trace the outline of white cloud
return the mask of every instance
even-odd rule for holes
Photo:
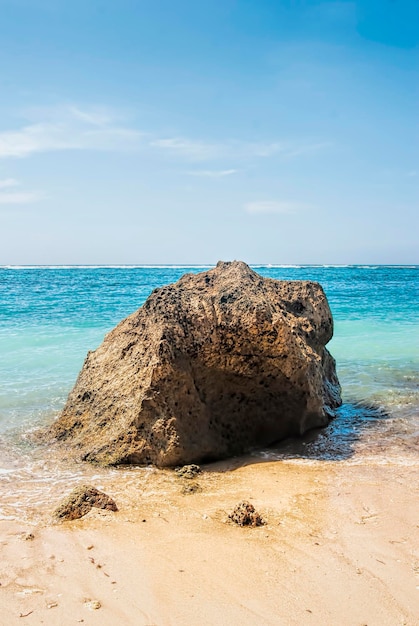
[[[55,150],[74,148],[78,147],[78,145],[76,137],[71,138],[71,134],[67,132],[65,128],[51,124],[33,124],[35,125],[26,126],[17,131],[6,132],[0,133],[0,157],[24,157],[34,153]]]
[[[39,200],[41,196],[38,192],[4,192],[0,191],[0,205],[6,205],[27,204],[35,202]]]
[[[206,161],[218,159],[239,159],[266,158],[277,156],[287,159],[302,155],[316,152],[331,144],[325,142],[321,143],[273,142],[251,142],[232,140],[216,143],[192,140],[182,137],[171,137],[173,138],[155,139],[148,143],[152,148],[156,148],[175,158],[180,158],[192,161]]]
[[[304,209],[311,208],[311,205],[296,202],[282,201],[255,201],[244,204],[245,211],[251,214],[292,214]]]
[[[0,205],[6,205],[27,204],[35,202],[41,198],[41,193],[34,191],[10,191],[10,189],[20,185],[19,181],[13,178],[0,180]],[[8,191],[3,191],[4,188]]]
[[[254,159],[276,157],[287,159],[318,151],[328,144],[323,143],[281,142],[277,141],[260,142],[237,140],[209,141],[178,136],[163,137],[142,132],[125,124],[120,115],[103,106],[83,107],[72,104],[46,108],[34,108],[26,111],[26,124],[17,129],[0,132],[0,158],[26,157],[39,153],[69,150],[121,151],[144,149],[152,149],[173,159],[194,162],[228,161],[241,162]],[[237,170],[210,168],[197,175],[218,177],[233,174]]]
[[[98,107],[91,109],[87,110],[83,110],[76,106],[68,106],[68,112],[76,118],[83,122],[97,126],[101,126],[108,125],[113,123],[114,118],[106,109],[102,107]]]
[[[276,142],[272,143],[262,143],[235,141],[228,141],[216,143],[192,140],[180,137],[158,139],[150,142],[150,146],[164,150],[170,155],[182,157],[194,161],[201,161],[222,158],[235,158],[266,157],[270,156],[284,149],[282,145]]]
[[[10,178],[6,179],[0,180],[0,189],[2,189],[12,187],[19,185],[19,183],[16,179]]]
[[[228,169],[226,170],[202,170],[188,171],[187,174],[193,176],[199,177],[218,178],[226,177],[238,173],[239,170],[235,169]]]
[[[103,110],[83,110],[73,106],[47,110],[42,113],[49,119],[27,125],[15,131],[0,132],[0,157],[26,157],[36,153],[65,150],[122,150],[136,148],[139,144],[142,134],[137,130],[117,125],[113,122],[113,118]],[[42,110],[35,111],[40,114]]]
[[[220,154],[220,145],[191,140],[179,137],[175,137],[173,138],[157,139],[150,142],[150,146],[156,148],[163,150],[170,154],[185,157],[189,159],[198,161],[203,160],[207,160],[218,157]]]

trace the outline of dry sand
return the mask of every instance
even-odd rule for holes
[[[134,473],[107,484],[107,492],[117,500],[119,513],[94,510],[81,520],[54,525],[45,520],[31,523],[0,521],[0,626],[60,625],[197,626],[266,625],[303,626],[414,626],[419,624],[419,579],[417,473],[416,466],[378,465],[323,462],[260,462],[247,458],[230,465],[214,464],[194,481],[183,479],[168,471],[151,472],[146,482]],[[260,528],[241,528],[227,521],[228,512],[242,499],[250,500],[268,523]],[[201,491],[183,493],[186,486],[197,483]]]

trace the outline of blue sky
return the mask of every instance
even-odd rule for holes
[[[419,2],[415,0],[306,1],[300,0],[71,0],[0,0],[0,264],[214,263],[219,259],[241,259],[251,263],[419,263],[419,141]]]

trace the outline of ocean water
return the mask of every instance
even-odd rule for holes
[[[99,345],[108,331],[142,304],[154,288],[173,282],[186,272],[200,272],[205,266],[26,267],[2,266],[0,272],[0,517],[25,516],[47,493],[51,485],[62,487],[85,477],[97,477],[97,469],[60,464],[53,458],[53,451],[33,448],[27,437],[28,432],[58,415],[83,363],[86,353]],[[311,432],[300,441],[288,441],[273,448],[253,453],[266,458],[299,462],[335,462],[414,464],[418,463],[419,414],[419,266],[262,266],[253,266],[261,275],[277,279],[319,281],[324,288],[334,317],[335,333],[328,347],[337,361],[344,402],[337,418],[326,429]],[[112,475],[119,470],[112,468],[107,474]]]

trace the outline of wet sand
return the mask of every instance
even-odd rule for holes
[[[66,626],[71,624],[149,626],[281,625],[288,626],[416,626],[419,622],[419,556],[418,465],[410,465],[333,462],[261,462],[249,457],[228,463],[213,464],[195,480],[182,479],[169,470],[112,475],[106,483],[106,492],[117,500],[119,513],[94,510],[80,520],[53,525],[49,515],[59,501],[53,495],[50,504],[24,522],[8,520],[0,521],[0,624],[6,626],[40,624]],[[249,500],[268,522],[259,528],[241,528],[228,521],[228,514],[240,500]]]

